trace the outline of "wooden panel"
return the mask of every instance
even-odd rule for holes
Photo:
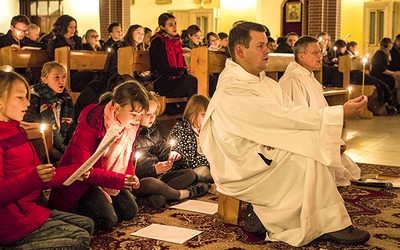
[[[225,223],[233,224],[234,225],[238,225],[240,221],[239,215],[242,201],[241,201],[237,199],[223,194],[219,194],[218,211],[218,217]]]
[[[41,68],[44,63],[48,61],[48,56],[46,51],[42,50],[14,50],[10,47],[12,46],[9,46],[1,48],[1,65],[8,65],[14,68]]]
[[[122,74],[126,74],[130,75],[134,78],[134,72],[137,71],[150,71],[151,69],[150,56],[149,51],[143,51],[135,50],[134,47],[130,46],[128,47],[123,47],[118,49],[118,73],[122,75]]]

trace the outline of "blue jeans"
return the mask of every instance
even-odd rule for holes
[[[85,193],[81,198],[78,203],[76,213],[86,216],[90,218],[94,221],[95,228],[105,230],[109,229],[116,225],[118,221],[127,220],[131,220],[137,215],[138,211],[138,207],[135,200],[133,195],[131,194],[129,190],[121,190],[117,196],[111,196],[112,200],[112,203],[109,203],[103,192],[99,188],[95,186],[91,186]]]
[[[93,221],[87,217],[69,213],[56,210],[53,210],[48,220],[40,227],[21,240],[12,243],[3,247],[6,249],[88,249],[90,242],[90,235],[93,231],[94,225]]]

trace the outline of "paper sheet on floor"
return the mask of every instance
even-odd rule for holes
[[[173,206],[170,207],[172,208],[185,210],[202,213],[209,214],[211,215],[217,213],[218,209],[218,204],[214,203],[207,202],[196,200],[189,200]]]
[[[184,228],[172,226],[163,225],[159,224],[153,224],[130,234],[132,236],[136,236],[154,239],[161,240],[174,243],[182,244],[201,233],[202,231]]]

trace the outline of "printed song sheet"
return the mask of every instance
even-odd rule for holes
[[[153,224],[135,232],[130,234],[132,236],[136,236],[154,239],[161,240],[174,243],[182,244],[199,234],[203,232],[202,231],[183,228],[158,224]]]
[[[214,203],[207,202],[196,200],[189,200],[173,206],[170,207],[172,208],[185,210],[202,213],[209,214],[211,215],[217,213],[218,209],[218,204]]]
[[[103,153],[116,138],[118,135],[118,131],[115,129],[110,128],[105,135],[100,144],[92,156],[67,179],[63,184],[63,185],[68,186],[76,180],[77,180],[85,173],[90,170],[92,166],[96,163]]]

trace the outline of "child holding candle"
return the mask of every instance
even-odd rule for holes
[[[65,88],[66,72],[63,66],[56,62],[48,62],[43,65],[41,73],[41,79],[30,88],[31,97],[30,102],[31,103],[25,116],[24,121],[28,122],[43,123],[51,125],[53,132],[53,149],[50,155],[52,164],[59,161],[66,148],[64,141],[68,128],[72,125],[73,121],[72,117],[73,113],[73,104],[72,99]]]
[[[140,188],[131,191],[137,198],[138,204],[158,208],[165,204],[166,200],[178,200],[197,197],[204,195],[208,190],[208,186],[204,183],[194,183],[196,179],[196,175],[194,171],[190,169],[171,170],[175,162],[180,160],[183,157],[177,151],[171,150],[171,148],[161,136],[155,121],[159,106],[157,99],[150,94],[149,108],[142,117],[140,131],[135,146],[135,151],[140,154],[140,158],[135,157],[136,167],[136,173],[140,180],[141,184]]]
[[[197,174],[197,181],[210,183],[214,182],[210,173],[210,165],[199,144],[199,135],[204,117],[210,100],[206,97],[201,95],[195,95],[187,102],[182,121],[178,121],[174,126],[170,132],[169,137],[175,140],[177,144],[172,148],[182,155],[182,160],[176,163],[177,167],[182,169],[186,168],[191,169]]]
[[[86,217],[50,209],[36,204],[35,200],[40,194],[43,189],[53,188],[61,185],[76,168],[76,166],[66,167],[62,169],[56,169],[50,164],[41,164],[32,145],[29,141],[25,130],[20,126],[20,122],[25,114],[29,105],[28,84],[24,78],[17,73],[0,71],[0,128],[2,132],[0,136],[0,194],[0,244],[7,248],[18,249],[53,249],[57,248],[80,249],[85,249],[89,247],[90,235],[93,231],[93,221]]]
[[[135,174],[132,160],[134,153],[134,145],[142,115],[148,108],[148,93],[145,88],[135,81],[128,81],[116,87],[112,92],[108,92],[102,95],[98,104],[91,104],[82,111],[78,120],[78,124],[71,140],[65,152],[60,161],[59,168],[70,165],[83,165],[94,153],[107,133],[117,130],[118,136],[105,150],[92,167],[91,175],[86,181],[56,188],[51,190],[50,201],[54,208],[87,216],[93,219],[95,223],[95,228],[108,230],[122,220],[130,220],[136,216],[138,208],[131,190],[139,188],[140,184]]]

